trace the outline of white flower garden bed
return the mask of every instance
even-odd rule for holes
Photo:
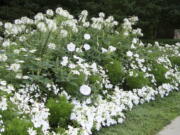
[[[104,13],[99,13],[99,17],[93,17],[88,22],[88,11],[82,11],[77,20],[65,10],[61,8],[57,8],[55,12],[51,10],[47,10],[47,14],[39,13],[32,19],[25,17],[15,20],[14,23],[0,23],[0,30],[3,34],[0,38],[0,135],[14,133],[24,135],[89,135],[105,126],[109,126],[124,122],[125,118],[125,112],[130,111],[136,105],[155,100],[157,96],[163,97],[168,96],[170,92],[179,90],[180,82],[180,43],[173,45],[160,45],[156,41],[154,45],[150,44],[145,44],[138,38],[144,35],[139,28],[132,28],[138,21],[138,17],[125,18],[122,26],[111,16],[106,18]]]

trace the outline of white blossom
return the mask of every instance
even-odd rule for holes
[[[83,47],[86,51],[90,50],[90,48],[91,48],[89,44],[84,44]]]
[[[71,42],[72,43],[67,44],[67,47],[68,51],[73,52],[75,51],[76,47],[76,45],[75,44]]]
[[[86,96],[90,95],[91,93],[91,88],[87,85],[82,85],[80,88],[81,95],[82,94]]]
[[[49,49],[55,50],[56,49],[56,45],[53,43],[49,43],[48,46]]]
[[[91,38],[90,34],[86,34],[88,33],[84,34],[84,38],[85,40],[89,40]]]

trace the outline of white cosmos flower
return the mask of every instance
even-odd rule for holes
[[[56,49],[56,45],[53,43],[49,43],[48,46],[48,48],[53,50]]]
[[[99,17],[104,18],[105,17],[105,13],[101,12],[99,13]]]
[[[84,34],[84,38],[85,40],[89,40],[91,38],[90,34]]]
[[[87,51],[87,50],[91,50],[89,49],[91,48],[89,44],[84,44],[83,48]]]
[[[45,23],[41,22],[37,24],[37,28],[42,32],[46,32],[47,30]]]
[[[129,57],[132,57],[133,56],[133,52],[129,51],[125,54]]]
[[[46,11],[46,13],[47,15],[51,16],[55,15],[54,14],[53,10],[49,9]]]
[[[75,51],[76,47],[76,45],[71,42],[71,44],[70,42],[67,46],[68,51],[73,52]]]
[[[80,88],[81,95],[82,94],[86,96],[90,95],[91,93],[91,88],[87,85],[82,85]]]

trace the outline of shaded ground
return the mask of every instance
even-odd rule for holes
[[[176,117],[180,115],[180,92],[174,92],[169,95],[169,96],[164,98],[164,99],[157,98],[156,101],[150,102],[151,103],[146,103],[142,105],[140,105],[134,108],[131,112],[127,112],[126,115],[126,120],[123,124],[110,127],[106,128],[104,128],[99,132],[94,133],[94,135],[153,135],[157,134],[160,130],[171,122],[171,120],[175,119]]]

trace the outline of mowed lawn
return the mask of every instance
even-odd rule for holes
[[[134,107],[134,108],[131,112],[127,112],[126,114],[126,118],[127,117],[124,123],[114,126],[106,128],[104,128],[98,132],[94,133],[94,135],[154,135],[159,132],[162,128],[171,122],[171,120],[172,120],[179,115],[180,115],[180,92],[174,92],[169,95],[169,96],[162,99],[161,98],[157,98],[156,101],[155,101]]]

